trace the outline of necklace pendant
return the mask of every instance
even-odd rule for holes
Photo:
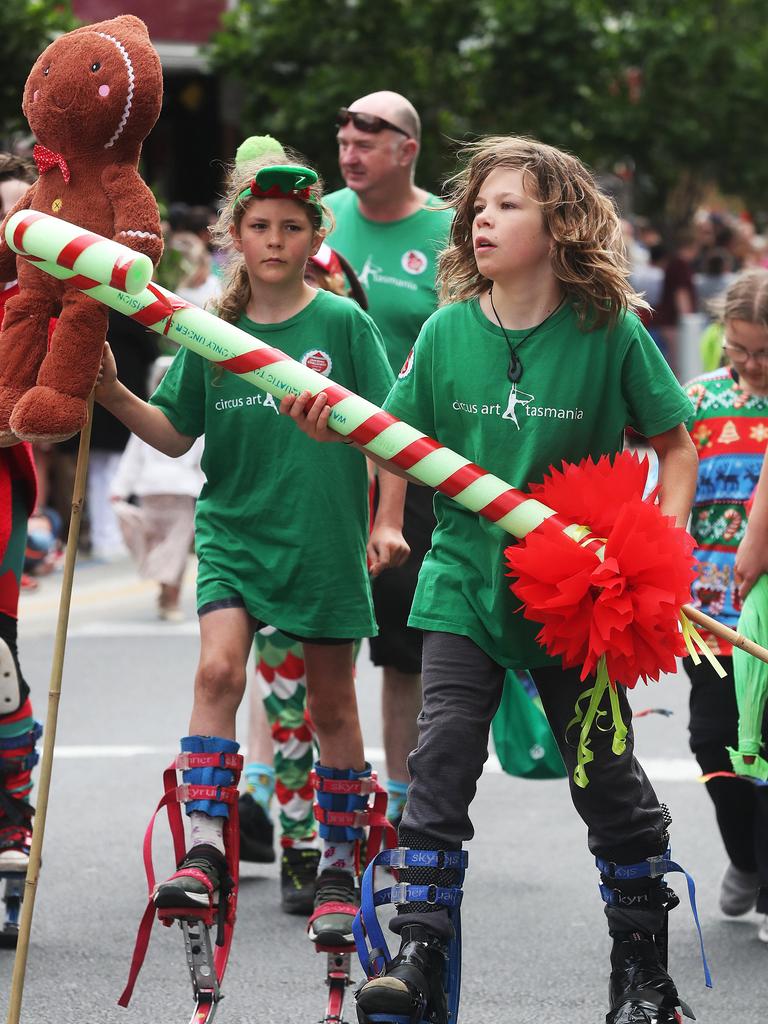
[[[522,362],[516,353],[512,352],[510,356],[510,361],[508,371],[508,378],[511,383],[515,384],[519,382],[521,378],[523,370]]]

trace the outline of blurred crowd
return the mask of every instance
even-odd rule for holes
[[[626,246],[632,269],[631,279],[637,291],[643,294],[651,309],[642,314],[643,322],[682,382],[700,372],[714,369],[720,365],[722,342],[719,301],[740,272],[751,268],[768,266],[768,238],[758,234],[750,215],[703,208],[697,212],[690,226],[678,232],[671,241],[666,239],[659,228],[646,218],[636,217],[623,220]]]

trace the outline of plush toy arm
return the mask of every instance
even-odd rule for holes
[[[36,187],[34,183],[11,209],[3,220],[0,226],[0,282],[6,282],[15,280],[17,276],[16,261],[17,255],[7,244],[5,240],[5,226],[8,219],[18,211],[30,208]]]
[[[159,215],[154,197],[133,166],[125,165],[112,165],[102,172],[102,185],[114,211],[114,240],[145,254],[157,265],[162,254],[163,246]]]

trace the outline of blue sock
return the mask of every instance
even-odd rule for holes
[[[268,815],[271,801],[275,787],[275,767],[261,763],[250,763],[245,766],[244,771],[247,790]]]
[[[397,820],[402,817],[406,802],[406,799],[409,783],[388,779],[386,785],[388,795],[387,816],[390,822]]]

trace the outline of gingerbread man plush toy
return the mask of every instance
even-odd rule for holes
[[[137,173],[141,145],[161,112],[163,72],[143,21],[133,16],[123,16],[77,29],[58,38],[38,57],[24,89],[23,110],[38,143],[33,152],[41,175],[8,215],[27,208],[56,216],[145,253],[156,264],[163,250],[158,210],[152,194]],[[19,280],[20,293],[8,301],[0,335],[0,447],[20,441],[60,441],[76,433],[86,422],[88,396],[97,377],[108,321],[108,309],[65,282],[59,282],[13,253],[5,243],[4,226],[0,229],[0,281]],[[51,316],[58,319],[49,344],[48,331]]]

